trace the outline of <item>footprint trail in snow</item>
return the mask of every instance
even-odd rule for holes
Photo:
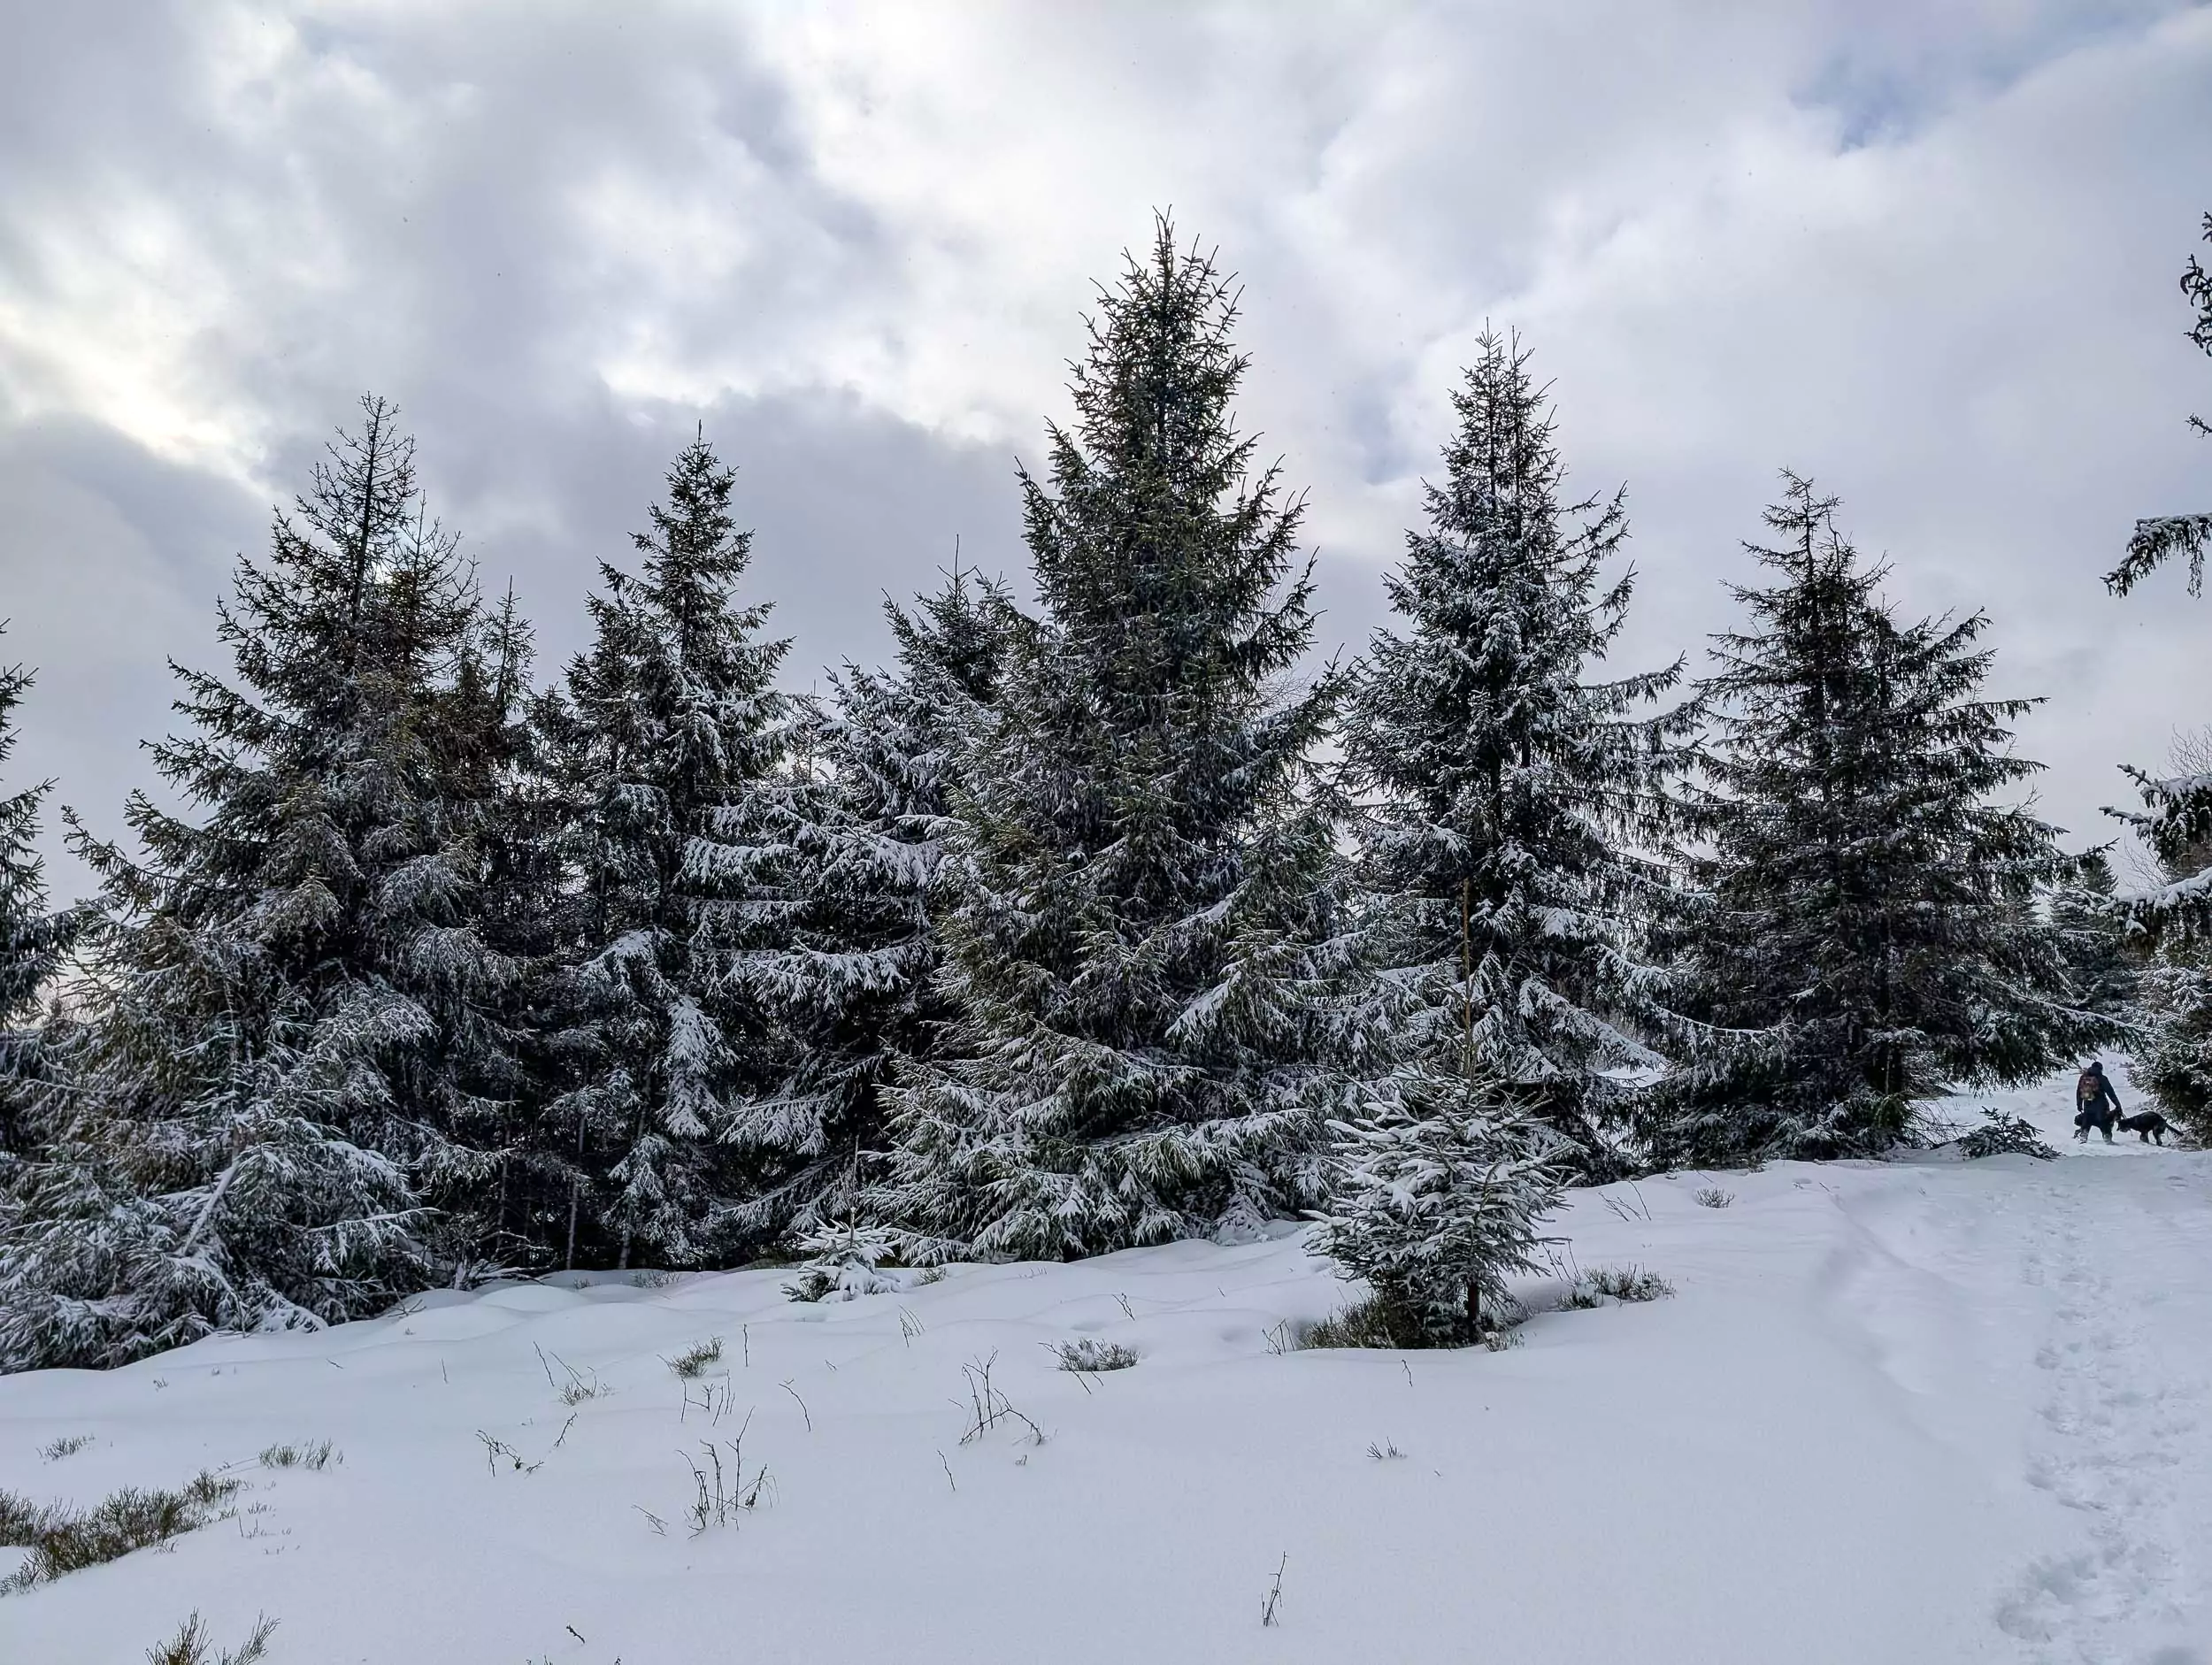
[[[1996,1623],[2037,1665],[2212,1665],[2212,1605],[2208,1605],[2207,1529],[2212,1526],[2212,1425],[2207,1422],[2204,1339],[2212,1330],[2204,1273],[2212,1263],[2212,1203],[2191,1158],[2073,1161],[2056,1163],[2008,1216],[2021,1239],[2020,1277],[2046,1315],[2044,1337],[2030,1362],[2035,1375],[2024,1478],[2078,1519],[2078,1545],[2036,1558],[1996,1606]]]

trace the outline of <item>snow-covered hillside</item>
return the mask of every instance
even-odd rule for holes
[[[1538,1313],[1503,1353],[1280,1351],[1281,1324],[1328,1314],[1345,1293],[1293,1236],[1237,1248],[1190,1244],[1074,1264],[955,1268],[940,1281],[835,1307],[790,1303],[777,1273],[512,1285],[416,1301],[384,1318],[314,1335],[219,1339],[113,1374],[49,1373],[0,1380],[0,1488],[80,1501],[234,1464],[240,1513],[174,1543],[0,1600],[0,1659],[11,1665],[134,1662],[195,1608],[234,1646],[262,1611],[278,1619],[271,1665],[693,1665],[710,1661],[989,1665],[996,1661],[1513,1661],[1515,1665],[1866,1665],[1987,1660],[2199,1665],[2212,1648],[2212,1168],[2200,1154],[2071,1143],[2063,1084],[2006,1099],[2048,1128],[2064,1159],[1773,1167],[1759,1174],[1668,1178],[1578,1194],[1556,1225],[1562,1266],[1644,1266],[1678,1292],[1648,1305]],[[694,1464],[715,1444],[733,1489],[741,1430],[744,1486],[765,1466],[756,1507],[693,1535]],[[1087,1377],[1058,1370],[1052,1347],[1087,1337],[1133,1347],[1135,1367]],[[339,1455],[323,1469],[263,1467],[265,1446],[329,1439]],[[979,1370],[1012,1415],[965,1444]],[[666,1361],[718,1337],[723,1357],[686,1382]],[[1524,1293],[1540,1309],[1562,1285],[1537,1279]]]

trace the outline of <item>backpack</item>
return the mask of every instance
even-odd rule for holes
[[[2084,1070],[2078,1078],[2076,1095],[2078,1109],[2085,1109],[2101,1102],[2105,1091],[2103,1078],[2099,1073]]]

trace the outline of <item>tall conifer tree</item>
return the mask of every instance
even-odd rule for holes
[[[558,1188],[566,1170],[549,1179],[534,1159],[548,1082],[547,1040],[553,1022],[544,969],[555,959],[562,921],[573,912],[575,898],[562,856],[563,804],[549,775],[529,679],[535,646],[511,590],[464,647],[450,695],[451,814],[458,832],[454,855],[470,878],[473,930],[504,972],[463,1009],[450,1011],[449,1055],[457,1080],[466,1088],[472,1140],[496,1154],[496,1169],[476,1176],[464,1195],[439,1199],[449,1213],[466,1208],[468,1232],[486,1258],[519,1267],[543,1265],[553,1253],[557,1210],[544,1207],[543,1192]]]
[[[732,1255],[758,1229],[741,1211],[761,1173],[806,1137],[785,1090],[793,1059],[749,982],[748,957],[783,944],[798,904],[782,889],[790,851],[782,832],[798,786],[787,768],[793,706],[773,680],[789,643],[760,638],[769,609],[735,597],[750,557],[751,533],[738,529],[730,504],[735,479],[702,436],[683,450],[669,472],[667,500],[650,510],[651,530],[636,535],[637,572],[602,564],[603,593],[589,600],[595,639],[568,669],[565,694],[540,711],[569,808],[568,863],[580,879],[562,982],[565,1021],[552,1044],[565,1081],[541,1129],[541,1155],[564,1162],[571,1183],[560,1253],[570,1264],[647,1256],[691,1265]]]
[[[2202,930],[2189,909],[2170,905],[2177,896],[2186,898],[2190,882],[2212,883],[2212,838],[2190,839],[2184,821],[2178,827],[2152,822],[2149,842],[2163,884],[2149,891],[2147,899],[2169,904],[2146,910],[2148,924],[2136,912],[2143,898],[2119,898],[2111,909],[2131,930],[2129,947],[2146,961],[2135,982],[2142,1029],[2134,1040],[2130,1076],[2200,1146],[2212,1139],[2212,933]],[[2184,780],[2212,768],[2212,730],[2177,739],[2167,759],[2166,779]],[[2167,832],[2162,846],[2155,833]]]
[[[2193,867],[2189,874],[2131,902],[2131,912],[2139,925],[2154,936],[2174,935],[2186,939],[2212,934],[2212,887],[2187,860],[2190,852],[2212,846],[2212,770],[2185,771],[2163,779],[2131,769],[2143,796],[2147,811],[2127,817],[2163,863]],[[2105,580],[2116,594],[2124,595],[2170,558],[2186,561],[2192,594],[2200,587],[2205,551],[2212,543],[2212,512],[2161,516],[2139,521],[2124,561]],[[2180,286],[2199,312],[2190,339],[2212,356],[2212,273],[2193,257],[2183,274]],[[2190,423],[2201,434],[2212,438],[2212,425],[2193,416]],[[2212,213],[2205,220],[2206,240],[2212,242]]]
[[[479,1249],[475,1196],[497,1163],[488,1092],[507,1074],[491,1012],[514,970],[480,931],[479,756],[487,721],[466,667],[484,646],[485,619],[452,540],[423,516],[410,441],[386,403],[365,399],[363,426],[335,446],[292,515],[278,515],[268,556],[242,562],[219,623],[237,679],[180,669],[188,733],[153,748],[156,768],[200,819],[133,797],[127,817],[143,854],[81,840],[106,888],[94,994],[70,1049],[72,1118],[18,1181],[19,1211],[0,1259],[0,1365],[108,1364],[188,1339],[207,1328],[313,1324],[357,1316],[427,1279],[463,1272]]]
[[[1202,254],[1179,251],[1164,219],[1150,249],[1104,295],[1071,386],[1076,424],[1050,433],[1048,480],[1021,477],[1041,614],[1010,618],[996,709],[964,752],[940,924],[949,956],[941,989],[962,1014],[941,1055],[897,1093],[897,1147],[880,1205],[927,1250],[1061,1258],[1250,1225],[1317,1201],[1323,1178],[1323,1117],[1342,1101],[1339,1018],[1325,998],[1340,954],[1333,833],[1307,758],[1327,729],[1339,686],[1333,673],[1296,694],[1282,691],[1311,635],[1310,564],[1297,555],[1299,510],[1229,415],[1247,361],[1233,344],[1231,284]]]
[[[2139,980],[2145,1030],[2130,1068],[2132,1081],[2154,1097],[2162,1109],[2200,1147],[2212,1142],[2212,955],[2202,940],[2169,940],[2162,942]]]
[[[2151,1033],[2134,1075],[2200,1142],[2212,1136],[2212,770],[2201,756],[2162,776],[2130,769],[2146,807],[2126,817],[2163,869],[2165,882],[2124,902],[2127,917],[2155,955],[2144,991]],[[2212,511],[2163,515],[2138,521],[2123,564],[2106,578],[2110,589],[2124,596],[2170,559],[2185,560],[2192,595],[2200,590],[2205,554],[2212,545]],[[2189,339],[2212,357],[2212,272],[2193,256],[2181,275],[2180,288],[2197,312]],[[2212,425],[2193,415],[2190,425],[2200,434],[2212,438]],[[2212,242],[2212,213],[2204,219],[2205,240]]]
[[[2103,851],[2093,851],[2078,859],[2078,871],[2062,879],[2048,897],[2048,917],[2062,945],[2076,1002],[2091,1011],[2130,1022],[2135,1016],[2141,971],[2139,946],[2132,942],[2110,862]]]
[[[1519,344],[1486,332],[1454,402],[1460,426],[1445,450],[1443,482],[1427,488],[1428,528],[1409,534],[1407,557],[1385,583],[1402,629],[1377,631],[1356,677],[1343,742],[1351,788],[1365,799],[1359,863],[1389,1024],[1412,1063],[1503,1086],[1571,1150],[1571,1166],[1603,1174],[1633,1086],[1662,1067],[1654,1042],[1685,1025],[1666,1009],[1663,974],[1642,955],[1643,920],[1667,876],[1657,851],[1665,829],[1667,776],[1678,766],[1690,717],[1650,709],[1680,678],[1681,666],[1593,680],[1627,617],[1633,574],[1605,575],[1628,533],[1620,495],[1568,502],[1552,414]]]
[[[1683,922],[1685,950],[1701,1017],[1759,1039],[1683,1076],[1655,1138],[1663,1155],[1708,1162],[1765,1153],[1813,1157],[1877,1154],[1912,1136],[1919,1103],[1957,1086],[2028,1082],[2115,1026],[2074,1001],[2062,934],[2038,915],[2036,894],[2070,871],[2050,827],[2025,809],[1991,802],[2040,769],[2009,752],[2009,725],[2036,702],[1979,698],[1992,656],[1978,645],[1986,618],[1899,625],[1876,593],[1885,571],[1864,566],[1833,526],[1834,501],[1789,474],[1783,502],[1764,515],[1779,544],[1747,547],[1778,579],[1769,588],[1737,588],[1750,627],[1716,638],[1716,668],[1700,688],[1716,730],[1689,802],[1694,899]]]

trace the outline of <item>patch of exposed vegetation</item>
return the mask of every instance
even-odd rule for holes
[[[262,1467],[272,1469],[303,1469],[311,1471],[321,1471],[334,1462],[343,1462],[342,1455],[329,1439],[320,1441],[271,1445],[258,1454]]]
[[[719,1337],[696,1343],[674,1356],[664,1361],[678,1377],[687,1380],[698,1377],[710,1366],[721,1361],[725,1345]]]
[[[1118,1342],[1084,1338],[1049,1345],[1061,1370],[1087,1375],[1133,1368],[1141,1357],[1134,1349]]]
[[[24,1565],[0,1583],[0,1595],[27,1590],[71,1572],[119,1559],[139,1549],[158,1546],[217,1519],[242,1482],[204,1471],[178,1491],[125,1488],[85,1510],[61,1502],[37,1506],[17,1494],[0,1490],[0,1545],[28,1550]]]

